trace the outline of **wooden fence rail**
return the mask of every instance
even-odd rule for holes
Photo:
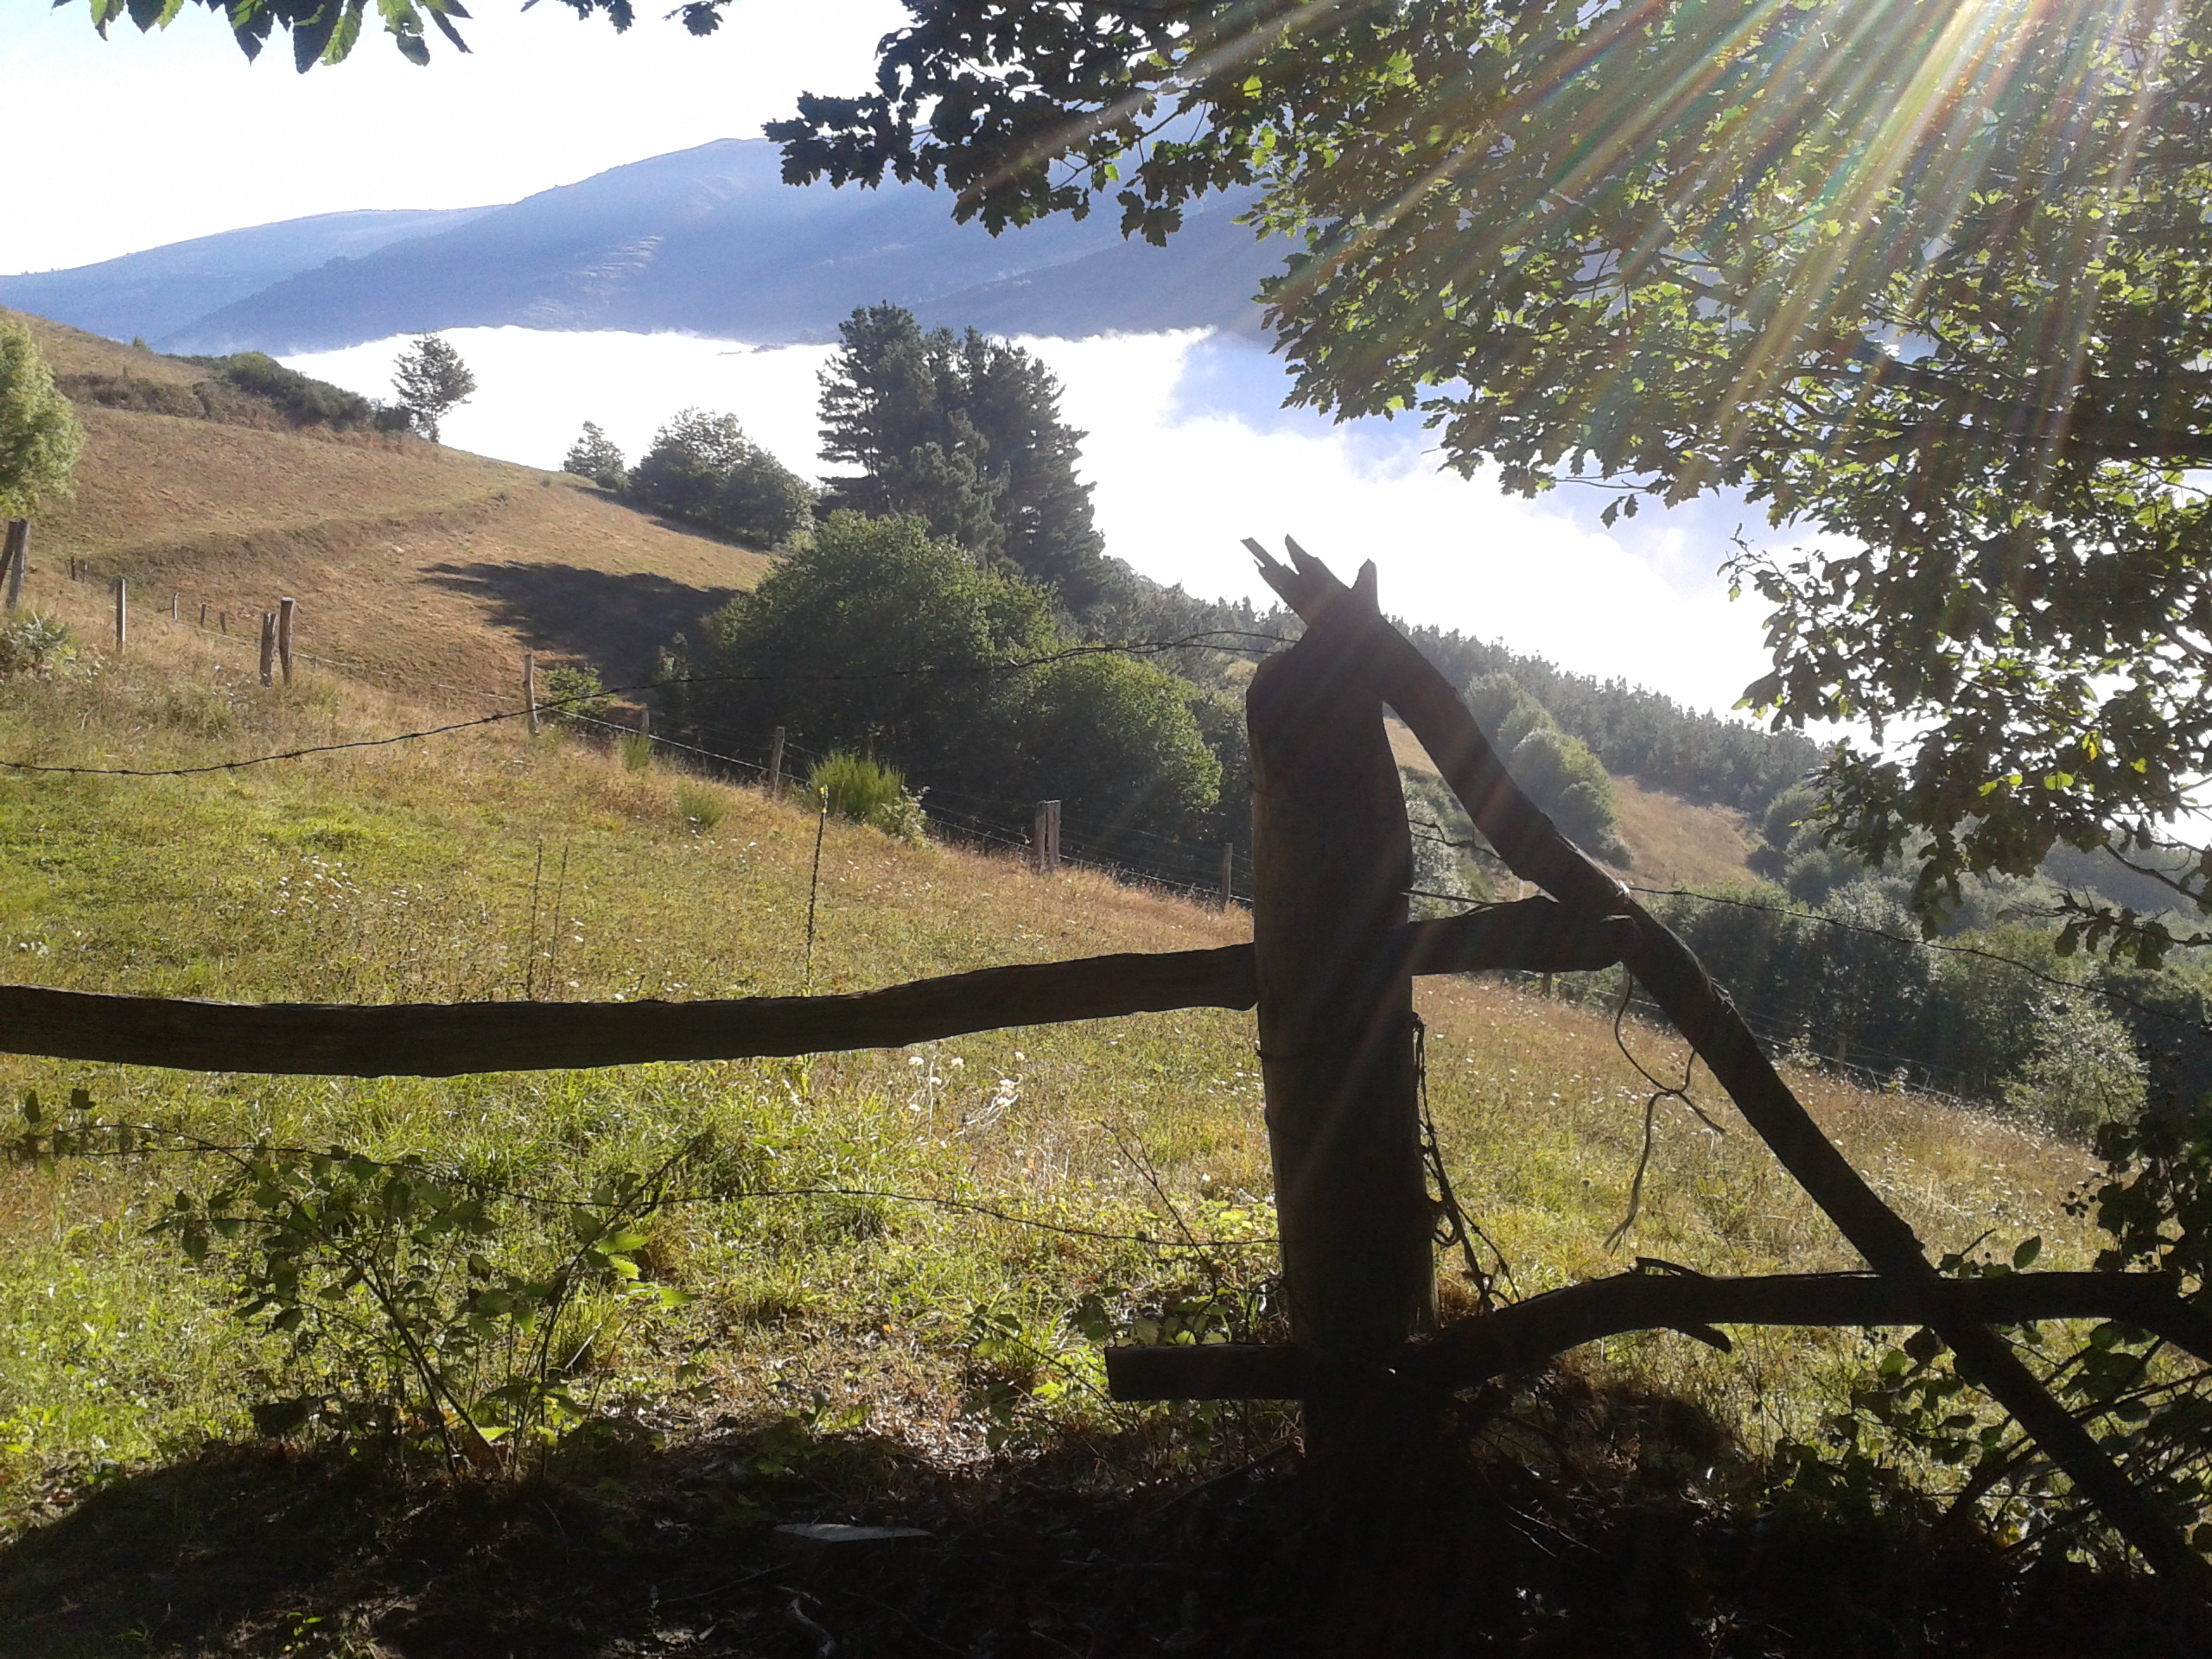
[[[897,1046],[994,1029],[1199,1007],[1249,1009],[1257,997],[1251,945],[1167,953],[1132,953],[989,969],[854,994],[668,1002],[495,1002],[385,1005],[248,1004],[110,995],[19,986],[0,987],[0,1052],[209,1071],[303,1075],[442,1077],[480,1072],[736,1058]],[[1537,899],[1403,929],[1402,949],[1420,973],[1467,971],[1487,968],[1601,967],[1619,960],[1618,941],[1600,927],[1563,938],[1550,900]]]
[[[1596,1340],[1652,1329],[1690,1330],[1732,1324],[1879,1327],[2007,1325],[2048,1319],[2113,1319],[2150,1330],[2202,1361],[2212,1363],[2212,1314],[2182,1300],[2163,1275],[2104,1272],[2029,1273],[1988,1279],[1903,1279],[1860,1274],[1764,1275],[1737,1278],[1640,1272],[1586,1281],[1450,1324],[1430,1340],[1409,1346],[1392,1371],[1404,1384],[1448,1390],[1470,1388]],[[1116,1400],[1304,1398],[1312,1391],[1315,1355],[1299,1344],[1213,1344],[1110,1348],[1105,1354],[1109,1383]]]

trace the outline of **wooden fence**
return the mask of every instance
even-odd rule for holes
[[[1718,1323],[1926,1325],[2152,1565],[2212,1600],[2212,1571],[1990,1326],[2059,1316],[2117,1319],[2152,1330],[2212,1363],[2212,1322],[2152,1274],[2050,1273],[1979,1281],[1941,1278],[1916,1236],[1826,1137],[1776,1071],[1749,1027],[1681,941],[1562,836],[1513,781],[1453,689],[1379,612],[1371,564],[1350,588],[1293,543],[1287,566],[1250,543],[1266,579],[1307,625],[1298,644],[1262,663],[1247,700],[1254,759],[1254,943],[1249,946],[997,968],[850,995],[681,1003],[331,1006],[231,1004],[0,987],[0,1052],[219,1071],[429,1075],[773,1055],[916,1043],[976,1031],[1189,1007],[1255,1007],[1293,1342],[1268,1347],[1191,1346],[1109,1351],[1109,1377],[1123,1398],[1278,1396],[1304,1401],[1309,1446],[1353,1461],[1384,1447],[1446,1393],[1609,1334],[1672,1327],[1720,1342]],[[1433,1288],[1433,1207],[1420,1142],[1410,982],[1417,974],[1483,969],[1592,969],[1624,962],[1777,1155],[1866,1259],[1872,1274],[1731,1279],[1652,1272],[1604,1279],[1439,1326]],[[1386,706],[1404,720],[1506,867],[1547,895],[1436,923],[1408,921],[1408,824],[1382,718]]]

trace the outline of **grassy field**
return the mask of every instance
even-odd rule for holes
[[[802,1408],[892,1437],[928,1457],[975,1458],[998,1422],[976,1408],[976,1332],[994,1319],[1063,1363],[1038,1368],[1012,1425],[1194,1421],[1169,1408],[1109,1409],[1067,1312],[1088,1294],[1126,1322],[1206,1277],[1191,1254],[1026,1224],[1136,1235],[1264,1236],[1269,1178],[1249,1016],[1194,1012],[978,1036],[906,1052],[420,1082],[213,1077],[12,1058],[0,1063],[10,1096],[89,1089],[101,1114],[225,1142],[340,1143],[382,1159],[417,1152],[557,1195],[709,1135],[722,1185],[844,1192],[690,1203],[653,1219],[648,1278],[689,1294],[689,1306],[622,1318],[588,1359],[590,1399],[765,1420]],[[286,1000],[677,997],[855,988],[990,963],[1230,943],[1249,921],[1076,873],[1045,879],[1007,860],[828,826],[810,965],[806,931],[814,818],[752,791],[628,768],[601,749],[506,726],[181,779],[13,774],[0,779],[0,944],[14,981],[94,989]],[[1624,1267],[1638,1253],[1713,1272],[1847,1265],[1851,1256],[1747,1131],[1717,1137],[1665,1103],[1640,1220],[1622,1249],[1604,1243],[1622,1212],[1649,1090],[1602,1015],[1486,980],[1423,982],[1433,1108],[1460,1198],[1501,1248],[1523,1294]],[[59,1512],[86,1474],[247,1433],[246,1406],[288,1387],[282,1353],[226,1311],[226,1279],[146,1234],[153,1205],[214,1173],[190,1160],[127,1158],[10,1166],[0,1177],[10,1250],[0,1273],[0,1502],[13,1529]],[[264,690],[214,640],[155,620],[122,662],[87,652],[75,673],[0,691],[0,757],[49,765],[180,766],[435,724],[438,713],[330,676]],[[2079,1264],[2079,1238],[2057,1202],[2087,1172],[2080,1153],[1981,1117],[1802,1076],[1808,1105],[1936,1248],[2042,1234],[2053,1265]],[[1827,1408],[1866,1350],[1859,1336],[1751,1332],[1730,1357],[1668,1334],[1612,1342],[1594,1363],[1708,1406],[1754,1451]],[[1680,1077],[1680,1045],[1632,1024],[1623,1040],[1653,1074]],[[99,637],[99,594],[64,584],[53,596],[89,639]],[[1266,1250],[1222,1251],[1232,1282],[1256,1283]],[[677,787],[721,809],[710,828],[678,811]]]

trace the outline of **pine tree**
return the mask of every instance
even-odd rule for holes
[[[478,388],[474,377],[452,346],[439,334],[427,334],[416,337],[410,347],[396,360],[393,383],[400,406],[407,410],[416,428],[429,441],[437,443],[443,416],[472,397]]]
[[[580,435],[563,459],[563,471],[588,479],[607,489],[619,491],[623,486],[626,474],[626,460],[621,451],[594,423],[586,422]]]
[[[1059,385],[1046,365],[1027,351],[976,332],[924,331],[905,308],[887,304],[857,309],[841,328],[843,347],[821,377],[823,452],[830,460],[861,468],[861,476],[829,480],[832,505],[877,515],[913,513],[982,562],[1003,561],[1058,594],[1080,616],[1102,597],[1109,577],[1086,486],[1076,477],[1083,435],[1058,416]]]

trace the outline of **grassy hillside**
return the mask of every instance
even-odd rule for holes
[[[497,728],[185,779],[0,777],[0,944],[16,980],[89,988],[287,999],[602,998],[798,991],[805,982],[810,818],[752,791],[626,769],[601,750]],[[54,1101],[85,1085],[105,1110],[203,1135],[492,1159],[553,1187],[706,1132],[778,1179],[957,1198],[1065,1223],[1166,1236],[1171,1203],[1205,1230],[1266,1227],[1267,1160],[1249,1016],[1198,1012],[977,1037],[909,1053],[429,1082],[267,1080],[5,1059],[0,1080]],[[656,1226],[657,1270],[698,1301],[629,1336],[607,1381],[670,1399],[680,1357],[707,1366],[715,1411],[760,1414],[821,1389],[888,1433],[967,1444],[980,1429],[961,1392],[969,1306],[999,1309],[1062,1346],[1065,1309],[1092,1291],[1127,1315],[1192,1274],[1156,1250],[1063,1236],[928,1206],[868,1199],[807,1205],[736,1200],[695,1208]],[[256,1376],[274,1389],[276,1359],[220,1313],[221,1274],[191,1271],[132,1219],[191,1171],[129,1160],[8,1168],[0,1192],[15,1249],[0,1270],[0,1440],[15,1525],[41,1515],[60,1468],[157,1457],[200,1434],[238,1435]],[[1602,1018],[1483,982],[1424,981],[1432,1097],[1456,1184],[1529,1292],[1624,1264],[1603,1242],[1623,1205],[1647,1090]],[[850,988],[994,963],[1232,942],[1248,921],[1076,874],[1046,880],[1007,861],[828,827],[810,983]],[[154,620],[124,659],[0,691],[0,756],[55,764],[181,765],[407,729],[424,711],[333,676],[264,690],[215,640]],[[1805,1077],[1808,1103],[1933,1244],[2042,1232],[2062,1262],[2077,1255],[2056,1200],[2085,1172],[2080,1154],[2003,1126]],[[1717,1140],[1666,1110],[1634,1249],[1710,1270],[1845,1264],[1849,1255],[1747,1134]],[[1751,1336],[1731,1359],[1669,1336],[1611,1344],[1606,1362],[1689,1391],[1756,1441],[1822,1408],[1858,1339],[1788,1332]],[[48,598],[92,640],[103,618],[98,594],[67,586]],[[1633,1028],[1627,1041],[1655,1073],[1679,1075],[1676,1043]],[[678,812],[679,784],[723,814],[705,829]],[[1062,1404],[1081,1421],[1104,1411],[1085,1396]]]
[[[298,649],[395,675],[505,694],[513,687],[521,646],[592,660],[616,683],[649,677],[658,647],[758,579],[764,557],[637,513],[572,479],[388,435],[291,429],[236,393],[215,397],[213,418],[154,411],[196,406],[205,368],[26,316],[88,433],[74,498],[39,521],[30,577],[34,596],[80,556],[98,580],[127,577],[144,608],[166,613],[174,593],[188,617],[229,612],[232,633],[251,637],[280,594],[300,601]]]

